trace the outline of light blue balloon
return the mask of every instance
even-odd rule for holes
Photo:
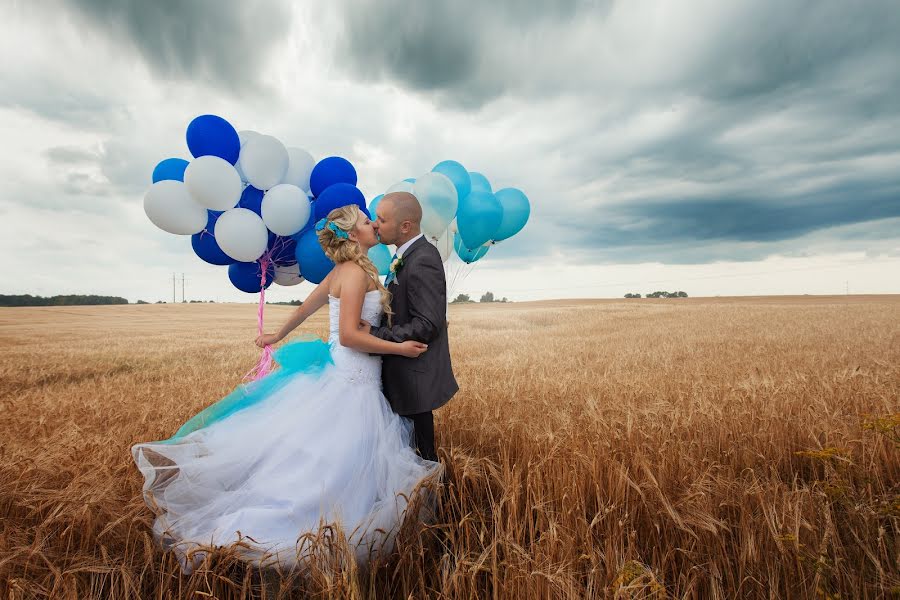
[[[493,192],[492,187],[488,179],[483,174],[476,172],[470,172],[471,188],[472,191],[480,191]]]
[[[406,178],[408,179],[404,179],[404,181],[411,183],[415,183],[416,182],[416,178]]]
[[[479,260],[486,254],[490,247],[488,246],[481,246],[473,250],[470,249],[465,246],[458,232],[454,237],[454,249],[457,255],[462,260],[466,263],[470,264]]]
[[[481,191],[471,193],[460,201],[456,217],[459,233],[466,248],[477,248],[493,239],[500,226],[503,219],[503,207],[493,194]]]
[[[392,255],[386,245],[378,244],[368,250],[368,257],[374,264],[378,270],[380,275],[385,276],[389,274]]]
[[[381,199],[383,198],[384,194],[380,194],[373,199],[369,204],[368,208],[371,220],[376,220],[376,208]]]
[[[432,172],[441,173],[449,178],[456,188],[458,198],[461,199],[467,196],[472,189],[470,175],[463,165],[455,161],[450,160],[446,160],[437,164],[432,170]]]
[[[528,198],[521,190],[514,188],[504,188],[494,193],[496,198],[500,203],[503,209],[503,217],[500,225],[492,240],[498,241],[510,238],[521,230],[528,221],[530,214],[530,204]]]

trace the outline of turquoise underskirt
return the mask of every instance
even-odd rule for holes
[[[175,443],[189,434],[223,420],[266,399],[295,375],[302,374],[314,375],[322,372],[330,365],[334,365],[329,344],[318,338],[307,338],[288,343],[273,352],[273,359],[280,367],[259,380],[241,385],[231,393],[199,413],[182,425],[172,437],[159,443]]]

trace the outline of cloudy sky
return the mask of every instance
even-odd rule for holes
[[[765,294],[900,293],[900,14],[895,1],[628,1],[529,0],[405,2],[398,0],[338,0],[326,4],[280,1],[2,0],[0,27],[0,131],[0,250],[5,258],[0,293],[99,293],[147,300],[172,299],[172,273],[185,273],[187,298],[255,301],[230,286],[224,268],[204,264],[191,251],[189,238],[166,234],[150,224],[141,206],[154,164],[170,156],[188,157],[184,128],[198,114],[215,113],[240,128],[264,132],[321,157],[340,154],[355,163],[367,199],[447,158],[488,175],[495,187],[518,186],[532,199],[532,220],[517,237],[495,247],[454,289],[476,295],[488,290],[518,300],[570,297],[618,297],[625,293],[679,288],[694,296]],[[312,286],[269,289],[273,301],[305,297]]]

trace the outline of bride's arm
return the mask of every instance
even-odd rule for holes
[[[287,335],[328,302],[328,297],[330,281],[332,276],[331,272],[313,291],[307,298],[292,314],[277,333],[271,334],[265,334],[258,337],[255,344],[262,347],[276,343],[284,339]]]
[[[415,358],[427,349],[427,345],[410,340],[400,343],[383,340],[371,335],[360,328],[361,312],[370,277],[359,267],[345,270],[342,274],[339,322],[339,341],[342,346],[370,354],[393,354]]]

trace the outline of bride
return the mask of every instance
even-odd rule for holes
[[[327,302],[330,312],[329,344],[320,340],[291,342],[274,352],[280,368],[263,379],[241,387],[188,421],[168,440],[134,444],[131,454],[144,478],[143,497],[155,514],[154,535],[164,547],[174,549],[186,573],[199,565],[209,547],[235,545],[242,558],[260,565],[296,566],[303,559],[300,537],[317,532],[322,524],[340,523],[359,560],[364,561],[374,552],[389,551],[412,492],[424,479],[438,476],[441,464],[420,458],[409,445],[411,430],[403,419],[392,412],[381,390],[381,353],[417,358],[428,347],[416,341],[393,343],[371,336],[359,328],[360,320],[378,323],[383,313],[390,315],[389,296],[366,252],[378,242],[371,221],[354,205],[334,210],[317,225],[319,242],[336,267],[277,333],[259,337],[258,345],[276,343]]]

